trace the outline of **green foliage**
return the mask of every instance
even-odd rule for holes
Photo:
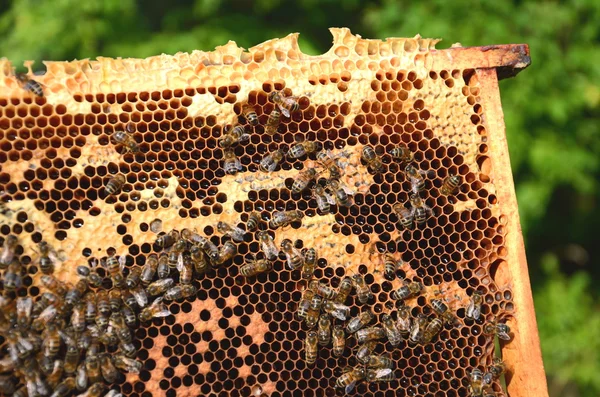
[[[543,1],[523,0],[501,1],[434,0],[430,1],[387,0],[369,1],[302,0],[296,1],[270,0],[176,0],[165,2],[122,0],[86,1],[64,0],[0,0],[0,54],[19,64],[26,59],[65,60],[99,56],[142,57],[179,51],[210,50],[231,40],[247,48],[266,40],[300,31],[300,46],[306,54],[318,54],[329,49],[331,38],[326,28],[345,25],[364,37],[377,38],[409,36],[442,37],[446,46],[458,41],[467,46],[513,43],[530,44],[532,65],[516,78],[501,82],[502,98],[513,170],[535,292],[543,350],[549,376],[561,383],[576,382],[582,394],[589,389],[589,395],[600,395],[600,383],[594,375],[600,372],[599,346],[590,330],[598,330],[597,296],[589,288],[590,283],[600,283],[600,269],[585,264],[599,259],[596,225],[600,222],[599,195],[600,159],[600,2],[595,0]],[[593,261],[577,261],[565,254],[567,245],[578,245]],[[574,263],[583,266],[574,276],[568,276]]]

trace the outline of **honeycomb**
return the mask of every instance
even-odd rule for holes
[[[8,292],[3,269],[4,299],[30,296],[37,302],[47,289],[41,281],[39,242],[45,241],[54,251],[54,277],[75,285],[78,265],[103,264],[116,255],[124,259],[124,276],[145,265],[150,256],[164,251],[155,241],[173,230],[193,229],[219,247],[232,240],[216,227],[221,221],[246,231],[233,258],[191,279],[197,291],[188,298],[165,302],[171,315],[139,323],[132,329],[135,357],[143,366],[140,372],[122,374],[110,388],[131,397],[211,395],[236,396],[329,396],[346,394],[336,383],[348,368],[357,367],[358,342],[348,333],[344,353],[337,358],[331,344],[319,347],[315,365],[305,363],[306,322],[297,317],[298,305],[310,282],[297,270],[290,270],[283,252],[273,261],[271,271],[244,278],[239,269],[254,258],[264,256],[258,233],[267,230],[278,248],[288,238],[298,251],[314,247],[319,255],[312,278],[336,290],[345,277],[362,276],[373,296],[363,305],[354,290],[345,302],[352,318],[369,309],[376,315],[370,326],[381,324],[385,315],[399,316],[393,293],[407,282],[421,283],[423,291],[404,300],[412,317],[440,318],[430,303],[441,298],[456,318],[456,324],[445,323],[429,343],[377,343],[372,353],[392,358],[394,381],[357,382],[349,396],[470,396],[470,374],[477,368],[484,372],[501,353],[507,368],[506,375],[488,384],[491,395],[526,396],[546,394],[530,290],[504,134],[497,79],[514,75],[529,64],[526,46],[435,49],[436,40],[423,38],[368,40],[342,29],[332,29],[334,46],[322,56],[307,56],[298,49],[297,35],[265,42],[246,51],[232,42],[211,52],[198,51],[140,59],[101,59],[66,62],[45,62],[46,74],[30,77],[43,86],[44,96],[34,96],[16,79],[9,61],[0,60],[0,192],[2,196],[0,242],[5,245],[9,235],[19,238],[14,252],[23,268],[21,288]],[[310,188],[298,193],[291,191],[301,172],[318,170],[314,184],[322,184],[327,174],[318,158],[320,151],[340,161],[342,172],[339,182],[348,189],[351,205],[332,204],[329,214],[321,210]],[[419,196],[431,211],[424,223],[402,228],[395,204],[411,210],[412,183],[402,163],[389,154],[396,147],[408,147],[425,183]],[[230,148],[240,161],[241,171],[234,174],[225,173],[222,139],[240,124],[249,137]],[[265,131],[270,115],[279,108],[271,98],[275,90],[297,99],[298,110],[282,116],[274,134]],[[489,322],[510,324],[512,342],[501,341],[502,354],[484,328]],[[276,211],[300,211],[304,218],[279,229],[269,223]],[[292,159],[287,153],[299,142],[319,142],[322,150]],[[261,159],[280,148],[286,155],[273,172],[260,171]],[[362,158],[364,147],[372,147],[383,165],[377,173]],[[469,319],[467,307],[477,292],[483,296],[480,319]],[[105,186],[117,173],[125,176],[125,184],[113,195],[106,195]],[[445,178],[460,175],[458,190],[450,195],[441,192]],[[96,290],[116,288],[104,266],[94,268],[103,280]],[[114,141],[116,131],[128,131],[137,149]],[[260,213],[260,229],[248,231],[246,223],[252,211]],[[386,253],[401,265],[390,275],[385,272]],[[258,124],[253,126],[243,112],[248,106],[256,112]],[[7,356],[6,332],[2,332],[0,356]]]

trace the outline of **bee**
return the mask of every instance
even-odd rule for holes
[[[443,181],[443,182],[442,186],[440,190],[441,194],[448,196],[453,194],[458,188],[462,181],[462,180],[461,176],[449,174]]]
[[[320,346],[327,346],[331,341],[331,318],[326,314],[322,314],[318,322],[318,328],[317,332],[318,336],[318,342]]]
[[[226,241],[220,248],[218,254],[218,258],[216,262],[216,264],[220,265],[226,262],[234,257],[237,253],[237,247],[234,243],[230,241]]]
[[[67,350],[65,354],[64,365],[64,372],[69,376],[74,375],[79,364],[80,358],[81,353],[77,345],[76,340],[70,337],[66,338],[62,338],[65,340],[67,346]]]
[[[371,327],[359,329],[356,333],[355,336],[358,343],[364,343],[369,341],[383,339],[386,337],[386,333],[383,328],[376,326],[371,326]]]
[[[236,125],[231,128],[228,132],[220,137],[218,143],[219,147],[224,148],[222,149],[227,149],[239,143],[247,142],[250,138],[250,134],[246,133],[244,127],[240,125]]]
[[[340,324],[334,326],[332,333],[333,347],[333,352],[334,356],[339,357],[343,355],[345,348],[346,341],[345,332]]]
[[[284,239],[281,244],[281,251],[283,251],[286,257],[287,261],[288,268],[291,270],[296,270],[304,265],[304,258],[300,251],[294,247],[293,242],[289,239]]]
[[[409,148],[404,145],[400,144],[392,149],[390,152],[391,157],[395,160],[402,162],[406,162],[408,163],[412,161],[413,159],[413,154],[410,150]]]
[[[511,340],[510,333],[510,327],[504,323],[499,323],[491,322],[485,324],[483,328],[483,333],[487,335],[496,335],[499,339],[509,341]]]
[[[296,312],[298,319],[302,319],[306,318],[309,308],[310,310],[311,302],[315,294],[313,290],[309,289],[306,289],[303,294],[299,303],[298,304],[297,312]]]
[[[262,158],[259,164],[260,171],[265,172],[273,172],[276,168],[279,163],[283,160],[285,154],[282,149],[278,149]]]
[[[103,394],[106,390],[106,386],[102,383],[99,382],[92,384],[86,392],[79,396],[77,397],[102,397]]]
[[[131,289],[136,287],[136,286],[140,284],[141,280],[141,275],[142,271],[140,267],[136,267],[132,269],[131,269],[127,277],[126,278],[126,286]]]
[[[6,269],[12,262],[15,256],[15,252],[17,248],[18,244],[18,238],[13,235],[8,235],[5,240],[2,249],[0,253],[0,269]]]
[[[171,248],[168,254],[168,264],[170,271],[179,267],[183,259],[183,252],[187,247],[187,243],[184,239],[180,238],[176,242]]]
[[[11,292],[18,288],[22,286],[23,282],[22,278],[23,272],[23,267],[19,261],[14,258],[6,271],[4,275],[4,288],[6,292]]]
[[[299,110],[299,104],[296,97],[286,97],[282,91],[274,91],[269,94],[269,99],[277,105],[281,111],[282,114],[286,117],[290,117],[291,113],[295,112]]]
[[[158,265],[158,258],[156,254],[151,254],[146,258],[146,262],[142,268],[140,276],[140,280],[143,286],[146,287],[151,283],[156,273]]]
[[[163,301],[169,301],[183,299],[187,298],[196,294],[197,292],[197,288],[191,284],[185,284],[183,285],[177,285],[173,287],[166,291],[163,297]]]
[[[367,372],[361,365],[352,369],[345,371],[336,381],[336,386],[340,388],[344,388],[345,393],[348,394],[353,390],[356,384],[366,378]]]
[[[414,166],[412,164],[408,164],[405,168],[404,172],[411,184],[411,190],[413,194],[417,194],[425,189],[425,181],[423,177],[427,175],[426,171],[419,170]]]
[[[61,337],[58,330],[57,326],[53,323],[49,323],[43,333],[44,338],[42,344],[44,357],[45,356],[49,358],[54,358],[58,353],[60,349],[61,345]]]
[[[43,274],[52,274],[54,271],[54,265],[53,261],[51,257],[52,256],[51,249],[50,245],[45,241],[41,241],[38,245],[40,252],[40,269]]]
[[[300,193],[305,190],[314,179],[317,175],[317,171],[313,168],[310,168],[306,170],[298,173],[297,177],[295,178],[291,188],[292,193]]]
[[[317,323],[319,319],[321,307],[322,307],[323,299],[319,296],[315,294],[312,298],[309,309],[306,316],[306,324],[309,329],[312,329]]]
[[[348,323],[346,327],[346,332],[352,334],[363,328],[369,324],[376,316],[369,310],[365,310],[355,317],[351,319]]]
[[[369,299],[371,299],[373,295],[372,294],[370,288],[365,281],[364,277],[360,274],[356,274],[352,277],[354,285],[356,290],[358,299],[361,304],[367,303]]]
[[[255,255],[254,257],[255,258],[244,265],[240,268],[240,274],[245,277],[249,277],[272,270],[272,265],[270,261],[266,259],[257,259]]]
[[[114,359],[114,364],[117,368],[122,370],[126,372],[135,373],[139,373],[143,367],[142,363],[134,359],[125,356],[121,354],[117,354]]]
[[[199,275],[206,273],[209,269],[209,264],[204,252],[198,244],[194,244],[190,249],[190,253],[196,273]]]
[[[310,279],[313,275],[316,267],[318,255],[316,249],[310,248],[303,252],[304,264],[302,270],[302,278],[306,279]]]
[[[269,223],[269,227],[276,229],[280,227],[285,227],[292,223],[292,222],[299,221],[305,216],[301,211],[297,210],[292,210],[290,211],[277,211],[273,212],[272,218]]]
[[[478,291],[474,291],[465,312],[466,317],[470,319],[477,320],[480,318],[483,301],[483,295]]]
[[[315,364],[317,358],[318,352],[318,337],[317,332],[313,331],[309,331],[307,334],[304,346],[305,348],[305,358],[307,365],[311,366]]]
[[[76,387],[78,391],[83,391],[87,389],[88,383],[88,377],[84,362],[80,363],[77,369],[75,378],[76,382]]]
[[[168,254],[162,252],[158,259],[157,271],[160,279],[164,279],[168,277],[170,273],[169,259]]]
[[[39,97],[43,97],[44,95],[43,89],[42,85],[38,82],[32,79],[25,73],[17,73],[15,76],[16,80],[20,83],[23,89]]]
[[[248,122],[250,124],[253,126],[257,126],[259,124],[259,120],[256,112],[254,108],[248,104],[246,104],[242,106],[242,113],[244,117]]]
[[[198,243],[200,247],[208,257],[211,263],[216,263],[222,259],[220,254],[219,249],[210,239],[200,236]]]
[[[111,325],[110,325],[112,320],[107,319],[109,325],[105,327],[104,331],[100,333],[100,335],[96,338],[98,342],[106,346],[111,347],[117,346],[119,341],[116,332],[115,328]]]
[[[422,341],[422,343],[428,343],[440,332],[443,327],[443,321],[438,318],[434,318],[434,319],[430,321],[427,325],[423,334]]]
[[[312,190],[312,197],[316,199],[317,206],[322,215],[330,214],[331,209],[331,205],[336,205],[336,200],[334,195],[332,194],[322,186],[316,183]]]
[[[388,339],[389,343],[393,346],[398,346],[403,339],[401,334],[399,330],[391,317],[387,314],[382,314],[382,325]]]
[[[140,151],[139,146],[132,134],[128,132],[121,130],[116,130],[112,135],[113,139],[116,144],[122,144],[125,149],[125,153],[129,152],[136,153]]]
[[[106,329],[109,323],[109,317],[101,313],[98,313],[95,318],[95,323],[99,329]]]
[[[329,179],[334,180],[338,180],[342,177],[343,173],[340,164],[339,158],[334,157],[329,150],[327,151],[322,151],[317,154],[317,161],[320,166],[325,169],[329,172]]]
[[[381,369],[368,369],[366,379],[367,382],[388,382],[392,381],[396,379],[393,369],[387,368]]]
[[[416,295],[420,293],[423,289],[423,285],[419,282],[415,282],[411,281],[391,293],[391,298],[398,300],[404,300]]]
[[[165,279],[160,279],[150,284],[146,289],[147,293],[152,296],[163,295],[167,290],[173,286],[174,282],[173,278],[167,278]]]
[[[397,214],[399,225],[405,229],[412,229],[414,224],[414,216],[411,210],[404,207],[402,203],[397,203],[392,206],[393,211]]]
[[[329,300],[326,300],[322,308],[328,313],[334,317],[344,322],[350,314],[350,307],[346,306],[346,305]]]
[[[85,308],[84,304],[80,302],[74,307],[71,315],[71,324],[76,332],[82,332],[85,330],[86,324],[85,312]]]
[[[50,397],[65,397],[69,396],[71,392],[75,389],[75,378],[71,377],[69,377],[62,381],[54,390]]]
[[[105,266],[110,276],[113,283],[113,286],[120,287],[124,286],[125,282],[124,276],[122,272],[125,266],[126,258],[123,254],[117,258],[116,255],[112,255],[107,258],[105,262]]]
[[[495,380],[499,379],[501,375],[506,372],[506,366],[502,360],[498,357],[494,357],[492,363],[491,367],[488,367],[488,371],[484,374],[484,382],[487,384],[491,384]]]
[[[106,195],[114,195],[121,190],[124,185],[126,181],[126,179],[124,175],[120,173],[116,175],[112,177],[111,177],[107,183],[104,191]]]
[[[9,330],[6,336],[8,352],[11,359],[13,365],[18,365],[23,360],[27,359],[34,350],[34,345],[28,340],[22,337],[21,333],[14,330]]]
[[[449,309],[445,303],[438,299],[432,299],[430,303],[432,308],[443,320],[449,324],[452,324],[456,322],[456,318]]]
[[[385,253],[384,258],[384,273],[385,277],[389,280],[391,280],[395,279],[396,273],[400,266],[403,262],[401,260],[397,261],[390,253]]]
[[[122,308],[122,312],[126,325],[131,328],[135,327],[137,322],[137,318],[135,313],[129,306],[125,305]],[[165,295],[166,297],[166,292]]]
[[[124,344],[131,343],[132,341],[132,336],[131,332],[127,326],[121,313],[114,313],[111,317],[111,322],[116,332],[116,334],[120,342]]]
[[[237,173],[242,171],[243,169],[242,165],[238,157],[236,156],[234,151],[230,149],[225,149],[223,155],[223,168],[225,172],[230,175],[234,175]]]
[[[25,297],[18,297],[16,303],[17,325],[18,323],[19,328],[23,329],[27,329],[31,323],[32,319],[31,315],[33,307],[33,299],[29,296]]]
[[[96,271],[94,267],[93,269],[87,266],[81,265],[76,268],[77,275],[84,279],[93,287],[97,288],[101,286],[103,279]]]
[[[253,211],[249,214],[248,219],[246,225],[246,229],[249,230],[253,230],[257,229],[261,221],[261,217],[259,213],[255,211]]]
[[[411,205],[412,207],[411,211],[414,217],[414,219],[418,225],[423,225],[426,221],[428,217],[432,214],[431,208],[425,204],[423,200],[418,195],[414,194],[410,198]]]
[[[111,310],[108,294],[105,290],[100,290],[96,292],[96,307],[98,312],[106,316],[110,314]]]
[[[119,289],[113,288],[108,293],[108,299],[111,311],[113,312],[117,312],[120,310],[121,306],[122,299],[121,292]]]
[[[149,321],[153,318],[164,317],[168,316],[171,314],[164,303],[162,302],[162,298],[157,298],[151,305],[145,308],[140,312],[139,316],[139,320],[143,322]]]
[[[91,324],[95,323],[95,319],[97,312],[96,299],[96,295],[92,293],[88,293],[84,298],[84,314],[86,323]],[[106,293],[105,291],[102,292]]]
[[[281,112],[277,109],[273,109],[269,115],[265,126],[265,132],[269,135],[274,135],[278,130],[278,129],[280,122],[281,116]]]
[[[68,291],[65,297],[65,301],[69,306],[73,306],[79,301],[80,301],[88,289],[88,283],[86,279],[80,279],[75,285],[75,286]]]
[[[42,283],[46,288],[54,293],[60,297],[64,297],[68,291],[68,287],[64,282],[60,281],[51,275],[42,275],[40,279]]]
[[[227,223],[221,221],[217,223],[217,231],[222,234],[226,235],[232,238],[233,241],[238,242],[243,242],[246,232],[242,229],[236,226],[233,226]]]
[[[335,198],[336,203],[340,206],[345,207],[350,207],[352,204],[352,200],[351,196],[353,193],[351,190],[344,186],[342,184],[338,179],[330,179],[327,184],[329,189]]]
[[[286,156],[291,159],[296,159],[309,154],[314,153],[321,150],[322,146],[319,142],[311,141],[301,141],[291,146],[289,151]]]
[[[420,343],[423,339],[424,333],[426,328],[428,324],[428,320],[427,317],[421,314],[413,322],[412,327],[410,331],[409,342],[412,344],[416,344]]]
[[[334,302],[341,303],[345,303],[346,300],[352,291],[353,285],[352,279],[349,277],[345,277],[341,282],[338,288],[338,293],[335,299],[334,298]]]
[[[384,167],[381,158],[375,151],[373,147],[367,145],[363,147],[362,152],[361,159],[365,162],[367,166],[371,171],[375,173],[379,173],[383,172]]]
[[[337,292],[332,288],[328,286],[324,283],[314,280],[309,283],[309,288],[310,288],[319,296],[325,299],[332,300],[336,298]]]
[[[94,383],[98,382],[102,380],[100,365],[100,362],[97,354],[93,351],[88,351],[86,355],[85,366],[88,378],[90,383]]]
[[[125,357],[134,358],[137,354],[137,350],[134,344],[132,343],[119,343],[119,348]]]
[[[264,231],[260,231],[258,234],[258,238],[261,245],[261,248],[265,255],[268,260],[275,260],[278,256],[280,251],[275,244],[272,236],[268,232]]]
[[[394,365],[393,361],[390,357],[384,356],[370,355],[365,364],[369,369],[381,369],[386,368],[393,369]]]
[[[193,275],[193,261],[189,255],[184,255],[182,261],[178,265],[178,270],[180,273],[180,278],[179,280],[181,284],[187,285],[191,284]]]
[[[176,243],[179,239],[180,237],[180,233],[176,230],[172,230],[169,232],[161,235],[156,238],[155,244],[160,248],[165,249],[170,247]],[[183,231],[182,230],[181,236],[185,239],[187,238],[183,235]]]
[[[481,397],[483,394],[483,388],[484,380],[482,371],[477,368],[474,368],[469,375],[469,391],[471,396],[476,397]]]
[[[46,382],[50,389],[55,389],[63,378],[63,374],[67,372],[63,368],[61,360],[55,360],[52,364],[50,369],[47,373],[43,373],[46,375]],[[41,372],[44,372],[43,368]]]

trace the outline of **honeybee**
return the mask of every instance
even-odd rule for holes
[[[330,205],[335,205],[336,203],[335,196],[326,190],[322,185],[316,184],[312,189],[312,197],[316,199],[317,206],[322,215],[329,214],[331,209]]]
[[[170,273],[169,258],[167,253],[163,252],[164,253],[161,253],[158,259],[157,270],[159,279],[164,279],[168,277]]]
[[[236,155],[234,151],[230,149],[225,149],[223,155],[223,168],[226,173],[230,175],[234,175],[238,172],[241,172],[243,169],[242,165],[239,159]]]
[[[461,176],[449,174],[444,180],[442,186],[440,190],[441,194],[446,195],[452,195],[458,188],[462,181],[462,180]]]
[[[50,371],[46,372],[42,369],[42,371],[46,377],[45,381],[50,389],[54,390],[58,385],[66,372],[63,368],[61,360],[56,360],[52,363]],[[72,375],[72,373],[68,373],[68,375]]]
[[[64,365],[64,372],[69,376],[73,375],[76,371],[78,364],[79,366],[80,357],[81,353],[78,347],[75,339],[68,337],[65,340],[67,346],[67,350],[65,354]]]
[[[208,257],[211,263],[218,263],[222,258],[219,249],[210,239],[200,236],[198,244]]]
[[[334,302],[340,303],[344,303],[351,292],[353,287],[353,283],[351,278],[349,277],[345,277],[341,282],[338,288],[338,293],[335,299],[334,298]]]
[[[304,345],[305,349],[305,358],[307,365],[312,366],[316,361],[318,354],[318,339],[317,332],[313,331],[308,331]]]
[[[340,160],[338,157],[334,157],[329,150],[325,151],[322,151],[317,154],[317,161],[320,166],[325,169],[329,172],[329,179],[335,180],[339,180],[343,174],[342,169],[340,164]]]
[[[57,385],[50,397],[65,397],[69,396],[71,392],[75,389],[75,378],[71,377],[64,379],[58,386]],[[46,395],[41,393],[40,393],[42,395]],[[39,389],[38,387],[38,391],[39,393]]]
[[[148,296],[145,288],[141,285],[137,285],[137,286],[130,290],[124,290],[126,291],[130,291],[131,293],[134,297],[137,304],[140,308],[145,307],[148,303]],[[135,307],[135,305],[134,305],[130,305],[128,306]]]
[[[134,358],[137,354],[137,350],[134,344],[132,343],[119,343],[119,348],[125,357]]]
[[[291,113],[295,112],[299,110],[299,104],[296,97],[288,97],[281,91],[274,91],[269,94],[269,99],[277,105],[281,111],[282,114],[286,117],[290,117]]]
[[[440,332],[443,327],[443,323],[440,319],[436,318],[432,319],[427,325],[423,334],[422,343],[428,343]]]
[[[289,211],[277,211],[273,212],[272,217],[269,223],[269,227],[276,229],[280,227],[285,227],[295,221],[299,221],[305,216],[302,212],[298,210],[293,210]]]
[[[100,329],[106,329],[109,323],[109,317],[101,313],[98,313],[95,318],[95,322],[96,326]]]
[[[352,198],[353,192],[342,184],[338,179],[328,179],[327,185],[329,189],[335,198],[336,202],[339,206],[346,207],[350,207],[352,204]]]
[[[265,126],[265,132],[269,135],[274,135],[278,130],[278,129],[280,122],[281,116],[281,112],[277,109],[273,109],[269,115]]]
[[[393,369],[387,368],[381,369],[368,369],[366,379],[367,382],[388,382],[392,381],[396,379]]]
[[[266,231],[260,231],[258,234],[258,238],[265,256],[269,260],[275,260],[279,254],[279,250],[275,244],[272,236]]]
[[[430,303],[433,309],[443,320],[449,324],[453,324],[456,322],[456,318],[449,309],[445,303],[438,299],[432,299]]]
[[[23,89],[39,97],[43,97],[44,95],[42,84],[34,80],[25,73],[16,73],[15,76],[16,80],[20,83]]]
[[[381,369],[386,368],[393,369],[394,363],[392,359],[388,356],[384,356],[370,355],[367,360],[365,364],[369,369]]]
[[[466,317],[470,319],[477,320],[480,318],[483,301],[483,295],[478,291],[474,291],[472,295],[469,303],[467,306],[465,313]]]
[[[397,203],[392,206],[393,211],[397,214],[399,223],[403,228],[408,229],[412,229],[414,224],[414,216],[411,210],[404,207],[402,203]]]
[[[414,345],[420,343],[423,339],[424,333],[426,328],[428,324],[428,320],[427,317],[421,314],[413,322],[412,327],[410,331],[409,342]]]
[[[137,301],[135,297],[131,291],[127,289],[122,289],[120,292],[122,301],[128,306],[133,307],[137,307]]]
[[[410,198],[411,206],[412,206],[411,213],[413,214],[415,222],[419,225],[423,225],[426,221],[428,217],[432,214],[431,208],[425,204],[423,200],[417,194],[413,194]]]
[[[199,275],[206,273],[209,269],[209,264],[204,252],[198,244],[194,244],[190,249],[190,253],[194,266],[195,271]]]
[[[408,164],[405,168],[404,172],[411,184],[411,189],[414,194],[417,194],[425,189],[425,181],[423,177],[427,175],[426,171],[419,170],[414,166],[412,164]]]
[[[350,314],[350,307],[346,306],[346,305],[329,300],[326,300],[322,308],[328,313],[334,317],[344,322]]]
[[[324,298],[325,299],[332,300],[336,298],[337,292],[332,288],[328,286],[324,283],[314,280],[309,283],[309,288],[310,288],[318,295]]]
[[[88,383],[88,377],[84,362],[80,363],[77,369],[75,378],[76,382],[76,387],[78,391],[83,391],[87,389]]]
[[[236,144],[245,142],[250,139],[250,134],[246,133],[244,127],[240,125],[236,125],[231,128],[228,132],[224,134],[219,138],[218,143],[219,147],[226,149],[230,148]]]
[[[43,285],[48,289],[60,297],[64,297],[68,291],[68,287],[64,282],[60,281],[51,275],[42,275],[40,279]]]
[[[231,225],[221,221],[217,223],[217,230],[219,233],[227,235],[232,238],[233,241],[238,242],[243,242],[246,232],[242,229],[236,226]]]
[[[151,305],[143,309],[142,310],[139,315],[139,320],[143,322],[149,321],[153,318],[164,317],[168,316],[171,314],[164,303],[162,302],[162,298],[157,298]]]
[[[169,232],[161,235],[156,238],[155,243],[159,248],[165,249],[170,247],[176,243],[179,239],[180,237],[180,233],[176,230],[172,230]],[[185,239],[187,238],[183,235],[183,231],[182,230],[181,236]]]
[[[72,288],[67,292],[65,297],[65,301],[68,305],[72,306],[76,303],[81,300],[81,299],[88,290],[88,283],[86,279],[80,279],[73,288]]]
[[[259,124],[259,120],[256,112],[254,108],[248,104],[246,104],[242,106],[242,113],[244,117],[248,122],[250,124],[253,126],[257,126]]]
[[[158,258],[156,254],[152,254],[146,257],[146,262],[143,266],[141,271],[140,278],[142,284],[145,288],[151,283],[156,273],[158,265]]]
[[[331,341],[331,318],[326,314],[322,314],[318,322],[318,328],[317,332],[318,336],[318,341],[319,345],[323,346],[327,346]]]
[[[391,157],[395,160],[402,162],[411,162],[413,159],[413,153],[411,152],[409,148],[404,145],[400,144],[392,149],[390,152]]]
[[[31,323],[32,319],[31,315],[33,307],[33,302],[32,297],[29,296],[25,297],[18,297],[16,303],[17,325],[18,323],[19,328],[23,329],[27,329]]]
[[[296,159],[309,154],[314,153],[321,150],[322,146],[319,142],[311,141],[300,141],[292,146],[286,156],[291,159]]]
[[[476,397],[481,397],[483,394],[483,386],[484,382],[483,375],[482,371],[477,368],[474,368],[469,375],[469,391],[471,396]]]
[[[218,258],[216,262],[216,264],[220,265],[226,262],[234,257],[237,253],[237,247],[234,243],[230,241],[226,241],[219,249]]]
[[[112,177],[111,177],[107,183],[104,191],[106,195],[113,195],[120,191],[124,185],[126,181],[126,179],[124,175],[120,173],[116,175]]]
[[[293,193],[300,193],[305,190],[314,179],[317,175],[317,171],[313,168],[310,168],[304,171],[299,172],[292,185],[291,189]]]
[[[119,369],[126,372],[135,373],[139,373],[143,367],[142,363],[134,359],[125,356],[121,354],[117,354],[114,359],[114,365]]]
[[[21,287],[23,283],[22,277],[24,269],[20,262],[16,259],[13,260],[6,271],[4,275],[4,288],[5,292],[12,292]]]
[[[135,153],[139,152],[139,146],[136,141],[132,134],[121,130],[116,130],[112,135],[114,141],[118,144],[122,144],[125,149],[125,153],[130,152]]]
[[[18,244],[18,238],[13,235],[8,235],[5,240],[0,255],[0,269],[6,269],[12,262],[15,256],[15,252],[17,248]]]
[[[191,284],[193,276],[193,262],[190,256],[186,254],[183,256],[183,260],[178,263],[178,268],[177,268],[180,273],[180,278],[179,280],[181,284],[187,285]]]
[[[246,225],[246,229],[250,231],[253,230],[257,229],[261,221],[261,216],[258,212],[254,211],[253,211],[248,215],[248,219]]]
[[[88,293],[84,298],[83,302],[84,306],[84,313],[85,319],[88,324],[92,324],[95,322],[95,318],[97,313],[96,299],[96,295],[92,293]],[[105,291],[102,292],[106,293]]]
[[[501,375],[506,372],[506,366],[502,360],[498,357],[494,357],[492,363],[491,367],[488,367],[488,371],[484,374],[484,382],[487,384],[491,384],[495,380],[499,379]]]
[[[54,271],[54,262],[51,256],[53,256],[52,250],[49,244],[45,241],[41,241],[38,245],[40,252],[40,258],[39,262],[40,266],[40,269],[43,274],[52,274]]]
[[[259,166],[260,171],[265,172],[270,172],[274,171],[279,163],[283,160],[285,153],[280,149],[268,154],[260,161]]]
[[[100,287],[102,283],[103,279],[96,271],[95,268],[91,268],[85,265],[81,265],[76,268],[77,275],[82,278],[86,279],[89,285],[96,288]]]
[[[249,277],[265,272],[272,270],[272,265],[270,261],[266,259],[258,260],[255,255],[253,260],[249,261],[247,264],[243,265],[240,269],[240,274],[245,277]]]
[[[95,352],[91,350],[87,352],[85,360],[85,366],[88,378],[91,384],[92,383],[98,382],[102,380],[101,373],[99,357]]]
[[[167,290],[173,286],[174,282],[173,278],[167,278],[165,279],[160,279],[150,284],[146,289],[147,293],[152,296],[163,295]]]
[[[496,335],[499,339],[509,341],[511,340],[510,333],[510,327],[504,323],[499,323],[491,322],[485,324],[483,328],[483,333],[487,335]]]
[[[21,333],[11,328],[6,336],[8,352],[13,365],[19,365],[21,361],[27,359],[33,351],[34,347],[32,343],[28,340],[22,337]]]
[[[345,348],[346,340],[345,333],[341,325],[338,324],[334,326],[332,333],[333,347],[333,352],[334,356],[339,357],[343,355]]]
[[[140,267],[136,267],[131,269],[127,277],[125,282],[127,287],[131,289],[136,287],[136,286],[140,284],[142,271]]]
[[[412,281],[392,292],[391,295],[392,298],[398,300],[404,300],[409,298],[418,294],[422,291],[423,287],[421,283]]]
[[[389,280],[395,279],[396,273],[402,263],[402,260],[396,260],[391,253],[384,253],[384,273],[385,277]]]
[[[177,268],[181,266],[181,262],[183,261],[183,253],[187,247],[187,243],[184,239],[180,238],[176,242],[169,251],[168,256],[168,264],[170,271]]]
[[[304,258],[299,250],[295,248],[291,240],[289,239],[284,239],[281,244],[281,249],[284,253],[286,257],[287,261],[288,268],[291,270],[296,270],[304,265]]]
[[[355,336],[358,343],[364,343],[370,341],[383,339],[387,336],[383,328],[376,326],[371,326],[371,327],[360,329],[356,332]]]
[[[310,289],[306,289],[303,293],[303,294],[298,304],[298,306],[296,314],[299,319],[303,319],[306,318],[307,313],[310,308],[312,299],[315,295],[314,291]]]
[[[126,325],[131,328],[135,327],[137,322],[137,318],[135,312],[129,306],[125,305],[122,308],[122,312]],[[165,293],[165,297],[166,295],[168,293]]]
[[[345,371],[336,381],[336,386],[340,388],[344,388],[345,393],[348,394],[352,391],[357,383],[365,379],[367,375],[367,372],[365,368],[361,366],[359,366]]]
[[[306,279],[310,279],[313,275],[316,267],[318,255],[316,249],[310,248],[303,252],[304,263],[302,269],[302,278]]]
[[[352,278],[357,294],[358,301],[362,304],[367,303],[369,299],[371,299],[373,295],[363,276],[359,274],[355,274]]]
[[[403,339],[401,334],[399,330],[391,317],[387,314],[382,314],[382,326],[385,332],[389,342],[393,347],[398,346]]]
[[[305,319],[307,327],[311,329],[316,325],[319,319],[321,306],[322,306],[323,299],[319,296],[315,294],[311,300],[310,306]]]
[[[44,339],[42,343],[44,357],[45,356],[49,358],[54,358],[58,353],[60,349],[61,345],[61,337],[58,330],[57,326],[53,323],[48,323],[42,335]]]
[[[79,303],[75,305],[71,314],[71,324],[76,332],[83,332],[86,326],[85,311],[85,307],[83,303],[79,302]]]
[[[76,397],[102,397],[103,393],[106,391],[106,387],[103,383],[99,382],[92,384],[86,392]]]
[[[350,334],[354,333],[366,326],[376,317],[370,310],[365,310],[355,317],[351,319],[348,323],[346,327],[346,331]]]
[[[362,152],[361,159],[365,162],[367,166],[371,171],[375,173],[379,173],[383,172],[384,167],[381,158],[375,151],[373,147],[367,145],[363,147]]]

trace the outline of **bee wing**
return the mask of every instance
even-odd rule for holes
[[[336,318],[342,321],[344,321],[348,318],[347,317],[346,313],[338,309],[335,309],[330,312],[331,315]]]
[[[144,289],[142,288],[136,288],[135,290],[131,291],[137,303],[141,308],[145,307],[148,303],[148,297]]]
[[[28,316],[31,312],[33,306],[33,302],[32,298],[28,296],[24,298],[20,296],[17,300],[16,306],[17,312],[24,312]]]
[[[280,105],[278,105],[279,108],[282,114],[283,115],[288,118],[290,117],[290,112],[285,108]]]
[[[379,379],[388,375],[392,373],[393,371],[392,369],[388,368],[383,368],[385,369],[372,370],[372,372],[374,379]]]
[[[251,136],[247,133],[244,133],[240,136],[239,141],[240,143],[244,142],[249,141]]]
[[[38,390],[36,385],[33,379],[28,379],[26,382],[26,386],[28,394],[28,396],[33,396],[38,395]]]
[[[330,193],[326,193],[325,196],[325,197],[327,201],[330,205],[334,205],[336,204],[336,200],[334,195]]]
[[[341,185],[341,187],[347,195],[354,195],[356,193],[355,190],[351,189],[347,186],[339,184]]]
[[[354,388],[356,384],[356,381],[352,381],[352,382],[348,384],[345,388],[345,393],[347,394],[351,393]]]
[[[510,341],[511,339],[510,335],[507,333],[503,331],[501,331],[497,333],[498,338],[502,340]]]
[[[126,263],[126,261],[127,259],[125,255],[121,255],[120,257],[119,255],[119,268],[121,272],[124,270]]]
[[[176,267],[179,272],[182,272],[184,269],[183,253],[179,253],[177,260],[177,262]]]
[[[491,384],[493,380],[493,376],[491,372],[486,372],[484,375],[483,380],[485,384]]]
[[[171,313],[165,306],[159,311],[154,313],[154,317],[158,318],[159,317],[166,317],[172,314]]]

